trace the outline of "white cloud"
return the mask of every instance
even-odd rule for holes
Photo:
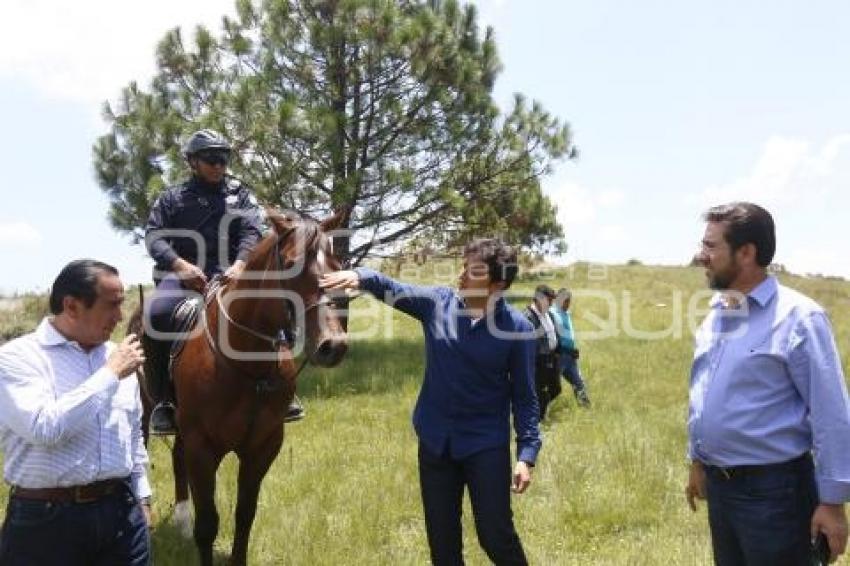
[[[829,138],[819,146],[808,140],[776,136],[767,141],[749,173],[731,181],[711,186],[688,201],[704,210],[709,206],[736,200],[752,201],[766,207],[776,219],[778,246],[776,260],[795,273],[817,273],[850,277],[850,257],[843,248],[846,240],[840,215],[850,204],[846,189],[850,184],[850,133],[840,133]]]
[[[5,0],[1,16],[6,24],[0,37],[0,75],[28,82],[44,94],[54,98],[95,103],[117,96],[120,89],[133,79],[145,85],[155,70],[155,45],[169,29],[179,26],[184,30],[184,41],[191,40],[196,24],[202,23],[218,32],[222,15],[233,13],[234,0],[183,0],[176,2],[157,0],[138,2],[127,0],[87,0],[83,2],[69,2],[62,0]]]
[[[819,150],[806,140],[775,136],[768,139],[750,173],[728,182],[707,187],[696,199],[703,208],[716,204],[737,200],[746,200],[756,202],[771,210],[799,203],[817,197],[822,197],[846,185],[850,178],[850,153],[844,149],[850,146],[850,133],[832,136]]]
[[[43,239],[41,234],[35,227],[25,222],[17,221],[15,222],[0,222],[0,246],[26,246],[39,244]]]
[[[597,220],[600,210],[618,208],[624,205],[626,201],[625,193],[621,190],[611,189],[594,190],[572,182],[567,182],[549,193],[550,197],[558,207],[558,219],[561,224],[568,228],[592,223]]]

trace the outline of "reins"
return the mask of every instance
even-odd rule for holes
[[[287,323],[273,336],[257,331],[234,320],[227,311],[222,299],[225,286],[221,286],[215,292],[213,299],[217,305],[217,309],[228,323],[240,331],[269,344],[274,352],[278,352],[282,348],[287,348],[291,351],[299,334],[298,328],[291,328],[296,324],[291,305]],[[240,444],[244,444],[251,435],[257,419],[263,394],[271,393],[280,389],[284,382],[278,375],[258,377],[254,379],[254,393],[247,428]],[[207,315],[204,308],[204,326],[208,344],[214,355],[218,355],[229,365],[230,360],[223,353],[210,332]],[[285,239],[294,232],[296,228],[291,228],[282,234],[279,234],[275,243],[273,254],[276,258],[276,267],[278,272],[283,271],[280,248]],[[308,306],[304,310],[305,320],[307,313],[316,308],[333,303],[323,292],[321,298]],[[317,351],[318,347],[312,352],[307,353],[292,378],[293,382],[307,366]],[[269,272],[271,266],[267,265],[264,271],[264,275]],[[282,287],[283,292],[288,290]]]

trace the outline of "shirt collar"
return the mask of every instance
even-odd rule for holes
[[[494,304],[493,313],[498,314],[505,309],[506,302],[504,296],[499,296],[496,300]],[[456,290],[454,293],[458,304],[461,308],[466,309],[467,307],[466,303],[463,297]]]
[[[35,332],[39,344],[46,346],[54,346],[66,344],[71,342],[55,328],[50,317],[46,317],[42,319]]]
[[[771,300],[776,293],[778,288],[778,283],[775,276],[770,275],[747,294],[748,298],[753,300],[759,307],[764,308]],[[719,308],[723,306],[723,292],[718,292],[713,295],[709,304],[711,308]]]
[[[35,331],[36,338],[39,344],[43,346],[48,347],[67,345],[71,345],[81,350],[78,342],[68,339],[56,329],[50,317],[44,317]],[[87,352],[91,354],[106,346],[104,344],[99,344]]]
[[[775,276],[770,275],[757,286],[749,292],[748,297],[752,298],[760,307],[764,308],[771,300],[776,293],[777,293],[778,283]]]

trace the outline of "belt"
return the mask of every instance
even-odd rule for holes
[[[43,488],[26,488],[12,485],[11,496],[24,499],[38,500],[56,502],[89,503],[119,492],[126,486],[126,479],[107,479],[84,485],[63,487]]]
[[[706,472],[717,478],[724,480],[730,480],[741,477],[758,475],[762,475],[767,473],[785,471],[793,471],[805,468],[812,463],[811,454],[807,452],[793,459],[784,462],[769,464],[746,465],[727,467],[708,465],[703,466]]]

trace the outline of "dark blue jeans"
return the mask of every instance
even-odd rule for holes
[[[140,566],[151,564],[149,533],[142,508],[129,489],[89,503],[59,503],[10,497],[0,540],[0,566]]]
[[[706,482],[708,510],[715,564],[719,566],[797,566],[810,564],[810,521],[818,501],[817,491],[811,459],[807,457],[795,464],[781,465],[749,474],[733,475],[730,480],[716,468],[707,467]]]
[[[570,383],[574,390],[575,391],[584,390],[586,387],[580,372],[578,365],[578,360],[567,352],[561,351],[559,358],[560,358],[560,364],[561,376]]]
[[[427,535],[433,564],[437,566],[455,566],[463,564],[461,515],[464,485],[468,488],[479,542],[491,561],[497,565],[526,565],[527,561],[519,538],[514,527],[510,502],[511,466],[509,446],[483,451],[459,460],[452,459],[448,454],[436,455],[419,443],[419,472]]]

